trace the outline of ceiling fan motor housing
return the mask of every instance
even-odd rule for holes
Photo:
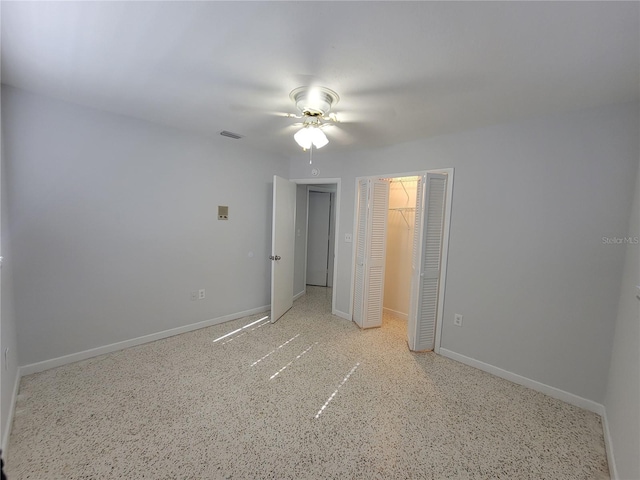
[[[297,87],[290,93],[290,97],[295,104],[297,108],[304,116],[321,117],[327,114],[335,104],[339,101],[339,97],[337,93],[325,87],[305,87]]]

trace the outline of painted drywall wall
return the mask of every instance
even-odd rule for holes
[[[327,149],[313,159],[322,176],[342,178],[340,232],[353,233],[355,177],[360,176],[397,174],[448,167],[455,167],[455,173],[442,346],[449,350],[599,403],[603,403],[613,331],[612,312],[616,311],[625,252],[602,245],[602,237],[627,230],[637,167],[638,103],[630,103],[541,117],[383,148],[334,155]],[[351,312],[352,268],[352,243],[339,242],[340,263],[337,278],[337,311]],[[291,178],[310,177],[309,166],[292,157],[290,164]],[[453,327],[454,312],[464,314],[464,327]]]
[[[416,201],[416,192],[417,182],[413,180],[407,180],[402,182],[398,180],[391,180],[389,188],[389,208],[387,228],[387,240],[383,307],[401,317],[406,318],[409,308],[412,268],[413,241],[415,218],[415,210],[406,209],[415,209]]]
[[[298,185],[296,192],[296,213],[295,228],[296,234],[294,252],[295,259],[294,264],[294,296],[302,294],[306,291],[305,279],[307,235],[307,185]]]
[[[0,437],[2,444],[1,448],[5,450],[7,445],[11,419],[11,411],[14,397],[17,393],[18,367],[16,323],[13,302],[13,292],[12,269],[13,260],[9,241],[7,187],[6,181],[7,177],[2,130],[0,125],[0,237],[1,253],[3,260],[0,275],[1,294],[0,303],[0,420]]]
[[[640,478],[640,410],[640,300],[637,288],[640,283],[640,167],[637,177],[634,201],[628,230],[616,234],[618,241],[612,239],[610,233],[605,241],[607,248],[625,250],[625,260],[612,351],[605,402],[606,414],[615,466],[618,479],[636,479]],[[640,150],[635,156],[640,159]],[[619,240],[628,239],[628,243]]]
[[[8,164],[9,221],[14,261],[14,293],[21,366],[259,307],[269,305],[272,174],[287,176],[287,160],[243,147],[242,141],[222,137],[208,138],[130,118],[105,113],[33,95],[11,88],[3,88],[4,137]],[[229,221],[217,220],[217,205],[229,206]],[[206,289],[206,299],[191,301],[191,291]]]

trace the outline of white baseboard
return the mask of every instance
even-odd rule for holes
[[[406,320],[408,319],[408,314],[384,307],[383,306],[383,311],[392,315],[403,319]]]
[[[332,310],[332,314],[344,319],[351,321],[352,319],[352,315],[338,310],[333,309],[335,310]]]
[[[294,295],[293,298],[294,301],[306,294],[306,290],[304,290],[300,292],[299,293]]]
[[[100,355],[117,351],[131,347],[181,334],[259,313],[270,310],[270,304],[252,309],[227,315],[204,321],[151,334],[79,352],[48,360],[27,365],[20,367],[20,376],[32,374],[60,366],[94,357]]]
[[[545,384],[474,359],[440,347],[439,353],[444,356],[484,371],[513,382],[517,384],[522,385],[570,404],[587,410],[595,413],[603,417],[605,413],[605,409],[603,405],[593,401]]]
[[[20,366],[16,372],[9,410],[7,417],[7,421],[2,434],[1,448],[4,453],[4,458],[6,461],[6,454],[12,426],[13,422],[14,414],[15,407],[19,390],[20,380],[22,376]]]
[[[602,420],[604,436],[605,448],[609,469],[610,476],[611,480],[618,480],[619,478],[617,471],[613,446],[608,420],[605,407],[604,413],[602,416]]]

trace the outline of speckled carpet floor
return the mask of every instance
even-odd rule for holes
[[[387,316],[381,329],[361,331],[353,324],[330,314],[330,290],[312,287],[277,324],[269,325],[256,316],[230,322],[24,377],[21,382],[7,457],[9,479],[531,479],[609,479],[600,418],[594,414],[432,353],[412,354],[406,347],[404,321]]]

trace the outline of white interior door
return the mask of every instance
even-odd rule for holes
[[[329,232],[330,234],[330,223],[331,193],[327,192],[316,192],[310,191],[308,198],[308,220],[307,275],[306,284],[326,287],[328,278],[329,249],[330,243]]]
[[[381,180],[365,179],[358,182],[358,205],[356,239],[356,264],[354,293],[353,320],[362,328],[378,327],[382,325],[382,318],[386,248],[386,236],[389,194],[389,185],[387,181]]]
[[[296,184],[285,179],[274,175],[273,188],[272,241],[271,259],[272,263],[271,274],[271,323],[275,322],[291,308],[293,304],[294,257],[295,235],[296,189]]]
[[[435,173],[428,173],[419,180],[416,198],[416,214],[414,228],[414,235],[411,292],[407,331],[409,347],[413,351],[433,350],[435,343],[435,332],[438,308],[440,275],[442,263],[442,252],[444,232],[444,221],[447,186],[447,174]]]

